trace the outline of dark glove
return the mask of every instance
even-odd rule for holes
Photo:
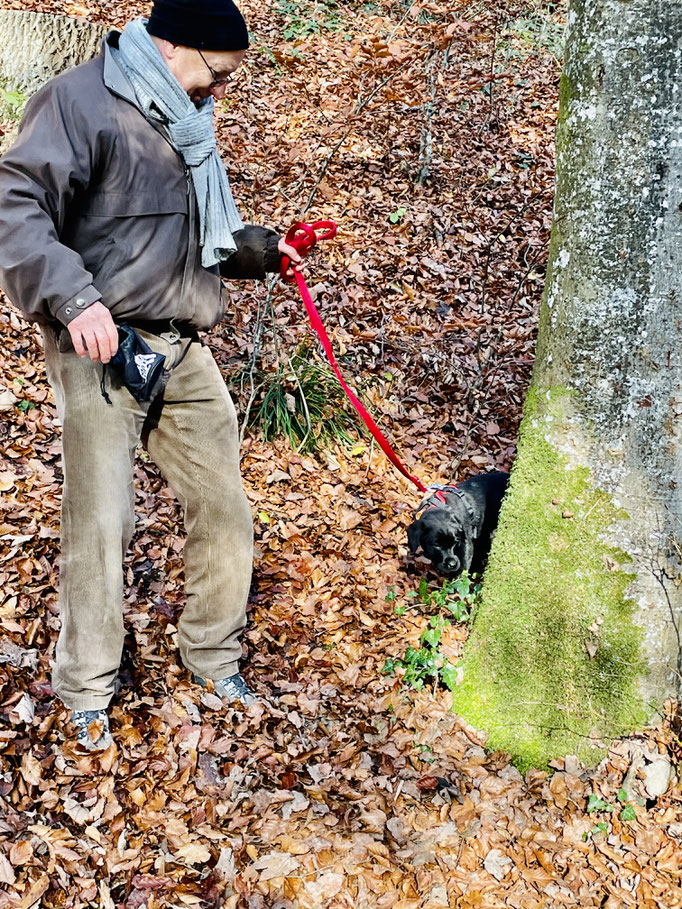
[[[165,357],[161,354],[155,353],[128,323],[122,323],[118,326],[119,346],[117,352],[109,363],[116,369],[124,384],[136,400],[142,402],[150,400],[153,394],[164,367]]]

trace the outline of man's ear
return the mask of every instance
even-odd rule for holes
[[[415,554],[419,548],[421,535],[421,525],[419,521],[415,521],[409,526],[407,531],[409,548],[411,553]]]
[[[159,38],[155,36],[151,36],[165,62],[174,58],[178,49],[179,45],[176,45],[165,39]]]

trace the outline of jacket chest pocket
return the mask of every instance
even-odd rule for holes
[[[129,291],[141,284],[148,283],[159,270],[170,275],[185,258],[187,249],[188,194],[175,191],[164,193],[148,191],[137,193],[95,193],[88,198],[77,219],[77,239],[76,246],[88,268],[96,279],[96,286],[101,290],[115,280],[118,287]]]
[[[82,217],[91,218],[125,218],[149,216],[161,216],[165,214],[188,214],[188,193],[176,190],[168,192],[146,191],[131,193],[111,193],[107,192],[93,193],[89,198],[81,211]]]

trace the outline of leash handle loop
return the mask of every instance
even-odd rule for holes
[[[310,225],[303,222],[296,222],[287,233],[285,239],[288,244],[294,247],[303,259],[320,240],[332,239],[337,234],[337,225],[331,221],[319,220]],[[295,278],[285,275],[291,264],[290,256],[282,256],[280,271],[280,277],[287,282],[292,283]]]

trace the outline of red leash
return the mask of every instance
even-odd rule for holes
[[[287,277],[286,272],[290,265],[290,258],[285,255],[282,259],[280,275],[287,282],[296,281],[308,314],[312,326],[319,338],[329,362],[347,396],[383,451],[396,468],[424,494],[428,491],[426,486],[406,469],[366,409],[345,381],[336,363],[331,344],[302,274],[294,271],[294,278]],[[319,240],[331,239],[336,235],[337,225],[331,221],[317,221],[310,225],[300,222],[293,225],[286,235],[286,242],[295,248],[301,257],[305,257]]]

